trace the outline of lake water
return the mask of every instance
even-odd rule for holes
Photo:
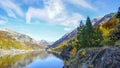
[[[63,66],[63,61],[54,55],[46,52],[47,51],[41,51],[39,52],[35,51],[37,52],[32,52],[21,54],[16,54],[18,55],[12,54],[10,55],[0,56],[0,68],[62,68]]]

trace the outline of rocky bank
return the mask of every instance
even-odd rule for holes
[[[120,47],[104,47],[100,48],[93,48],[83,49],[79,50],[74,58],[72,57],[67,61],[65,61],[64,66],[63,68],[120,68]]]

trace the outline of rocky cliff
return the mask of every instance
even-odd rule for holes
[[[87,48],[89,49],[82,49],[77,52],[76,57],[73,58],[75,59],[71,58],[71,60],[70,60],[65,63],[64,68],[120,68],[120,46],[118,47],[114,47],[116,46],[112,47],[100,48],[95,48],[91,49]]]

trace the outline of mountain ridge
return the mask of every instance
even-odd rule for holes
[[[3,41],[3,40],[11,40],[14,41],[16,44],[19,43],[20,44],[26,45],[28,47],[33,49],[40,49],[40,48],[44,48],[41,44],[38,43],[38,42],[30,37],[30,36],[15,31],[8,28],[2,28],[0,29],[1,34],[3,34],[3,36],[5,36],[6,37],[5,39],[1,37],[2,39],[0,41]],[[13,44],[10,44],[11,48]],[[18,47],[20,47],[19,45]],[[7,37],[9,37],[7,38]],[[8,42],[9,43],[9,41]],[[15,45],[15,44],[14,44]]]
[[[53,42],[51,42],[44,40],[40,40],[39,43],[47,47],[53,44]]]
[[[69,41],[71,40],[77,36],[77,28],[72,31],[70,33],[63,35],[61,38],[53,43],[49,48],[52,48],[52,47],[54,48],[54,47],[58,46],[59,44],[64,43],[64,41]],[[94,27],[98,25],[108,21],[109,19],[112,18],[116,13],[110,13],[98,18],[95,18],[92,20],[92,23]],[[70,35],[73,35],[73,36],[70,36]],[[69,36],[70,36],[70,37]],[[68,38],[69,37],[69,38]],[[70,38],[71,37],[71,38]]]
[[[72,40],[75,36],[76,38],[77,32],[76,28],[75,30],[71,31],[73,32],[68,33],[63,36],[58,40],[50,46],[50,48],[53,47],[55,47],[64,41],[68,40]]]

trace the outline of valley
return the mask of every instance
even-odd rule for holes
[[[120,5],[118,0],[0,0],[0,68],[120,68]]]
[[[38,41],[35,40],[29,36],[12,30],[8,28],[6,28],[0,29],[0,57],[13,54],[14,55],[24,54],[33,52],[39,52],[43,51],[49,53],[49,52],[54,54],[58,55],[58,57],[62,59],[64,63],[64,68],[85,68],[83,67],[90,68],[97,68],[95,67],[104,68],[111,67],[115,66],[115,64],[119,65],[119,49],[120,42],[119,23],[119,18],[117,18],[115,17],[119,15],[119,11],[118,13],[111,13],[106,15],[99,19],[95,18],[91,21],[89,17],[87,18],[86,23],[88,24],[83,24],[81,20],[80,24],[79,27],[78,27],[71,32],[66,34],[61,38],[55,42],[48,42],[44,40]],[[108,65],[110,66],[105,67],[109,61],[103,61],[106,60],[115,60],[116,63],[113,62],[113,66]],[[118,58],[116,61],[114,58],[110,58],[108,59],[106,58],[113,55],[111,54],[115,54],[114,57]],[[104,60],[101,61],[101,57],[102,59],[104,56]],[[97,64],[102,61],[101,65]],[[90,32],[88,34],[89,29],[91,29]],[[102,63],[107,63],[103,65]],[[87,30],[86,28],[87,26],[88,28]],[[99,61],[99,62],[97,61],[98,59]],[[86,42],[89,41],[88,43]],[[112,53],[107,53],[110,52]],[[86,32],[84,31],[86,30]],[[92,40],[94,41],[91,41]]]

